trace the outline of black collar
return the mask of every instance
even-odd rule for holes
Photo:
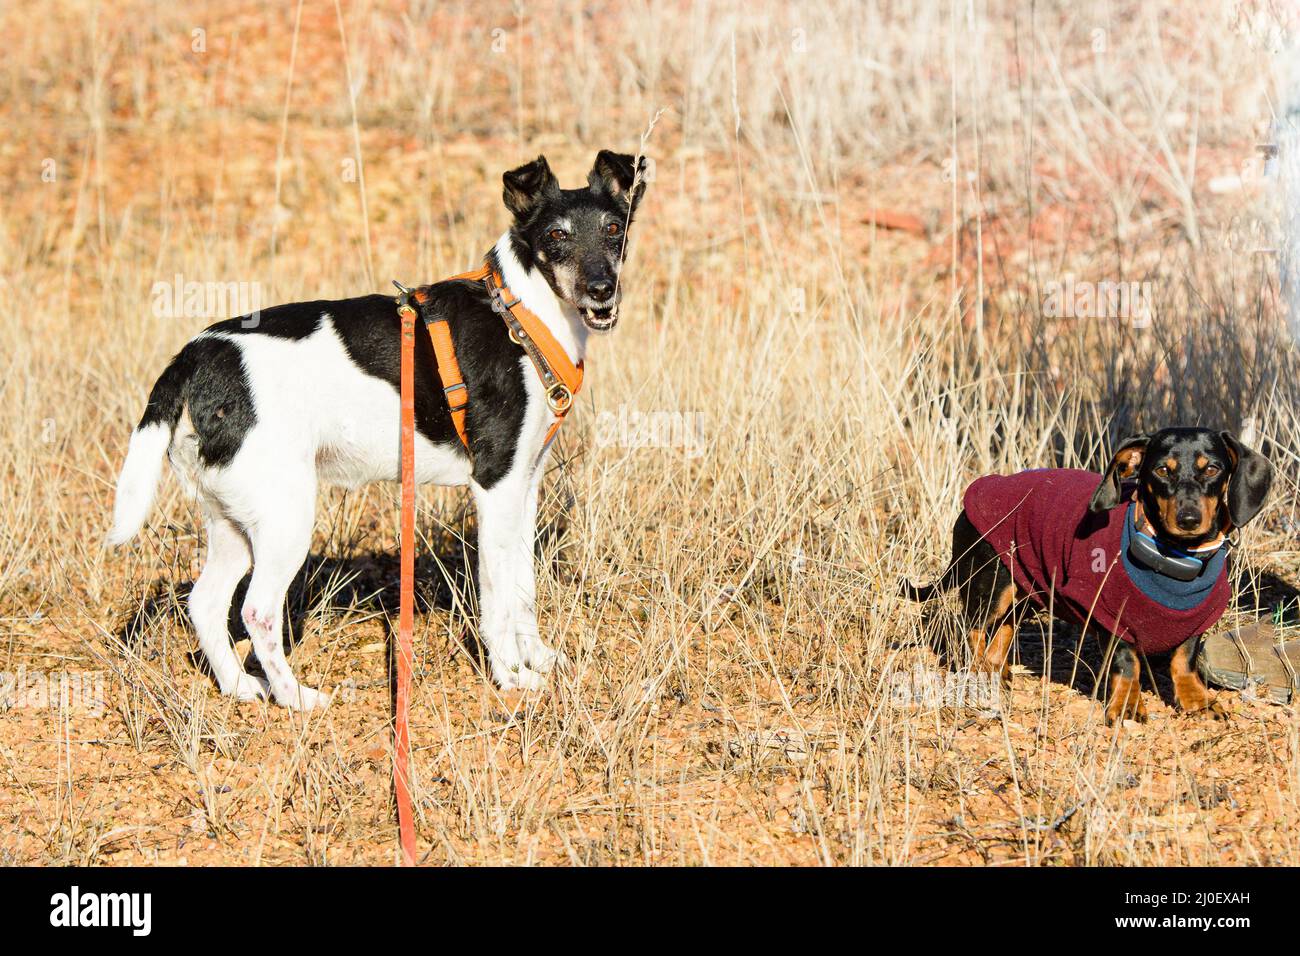
[[[1161,538],[1152,526],[1150,534],[1142,530],[1138,520],[1139,505],[1135,500],[1130,507],[1127,518],[1130,523],[1129,546],[1128,550],[1130,558],[1149,569],[1180,581],[1193,581],[1202,573],[1208,564],[1223,548],[1227,542],[1227,537],[1222,537],[1212,546],[1190,551],[1185,550]]]

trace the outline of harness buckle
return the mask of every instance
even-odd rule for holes
[[[490,274],[485,279],[485,283],[488,287],[492,308],[504,317],[510,314],[514,307],[520,304],[521,299],[515,295],[512,302],[506,302],[502,286],[496,282],[494,277]]]
[[[548,391],[546,397],[549,408],[557,416],[564,415],[571,408],[573,401],[572,391],[562,383],[555,386]]]
[[[410,300],[413,290],[404,286],[396,280],[393,280],[393,285],[398,289],[400,294],[395,299],[398,313],[402,315],[416,315],[415,309],[410,305]]]

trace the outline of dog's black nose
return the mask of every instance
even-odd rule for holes
[[[598,279],[587,282],[587,292],[590,297],[599,301],[603,301],[609,298],[613,294],[614,288],[614,284],[612,280],[608,279]]]
[[[1185,530],[1193,530],[1200,524],[1202,516],[1198,509],[1189,507],[1185,507],[1179,509],[1176,515],[1176,521],[1180,529]]]

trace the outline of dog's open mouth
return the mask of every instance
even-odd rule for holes
[[[611,306],[606,308],[597,309],[585,308],[581,310],[584,323],[592,332],[609,332],[615,327],[618,321],[617,306]]]

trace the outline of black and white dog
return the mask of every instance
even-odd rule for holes
[[[236,318],[215,324],[188,342],[157,380],[131,442],[117,486],[111,545],[128,541],[140,530],[152,506],[164,456],[201,505],[207,528],[208,558],[188,600],[191,618],[222,693],[242,699],[273,697],[281,706],[308,709],[326,704],[329,696],[299,684],[284,655],[281,634],[286,590],[309,553],[318,483],[350,487],[399,477],[399,319],[392,296],[371,295],[351,299],[290,304],[265,310],[256,324]],[[483,283],[446,281],[432,287],[433,306],[446,315],[470,399],[467,418],[468,455],[453,426],[428,335],[416,337],[416,474],[418,482],[470,486],[478,513],[480,628],[494,678],[503,689],[538,689],[559,655],[540,639],[535,613],[534,542],[539,490],[551,417],[541,383],[523,349],[512,340]],[[644,189],[644,159],[601,150],[583,188],[562,190],[544,157],[504,174],[504,200],[514,222],[488,254],[508,287],[540,318],[574,363],[582,359],[590,333],[608,331],[615,325],[627,230]],[[268,682],[244,673],[227,631],[232,596],[251,566],[253,571],[241,614]]]

